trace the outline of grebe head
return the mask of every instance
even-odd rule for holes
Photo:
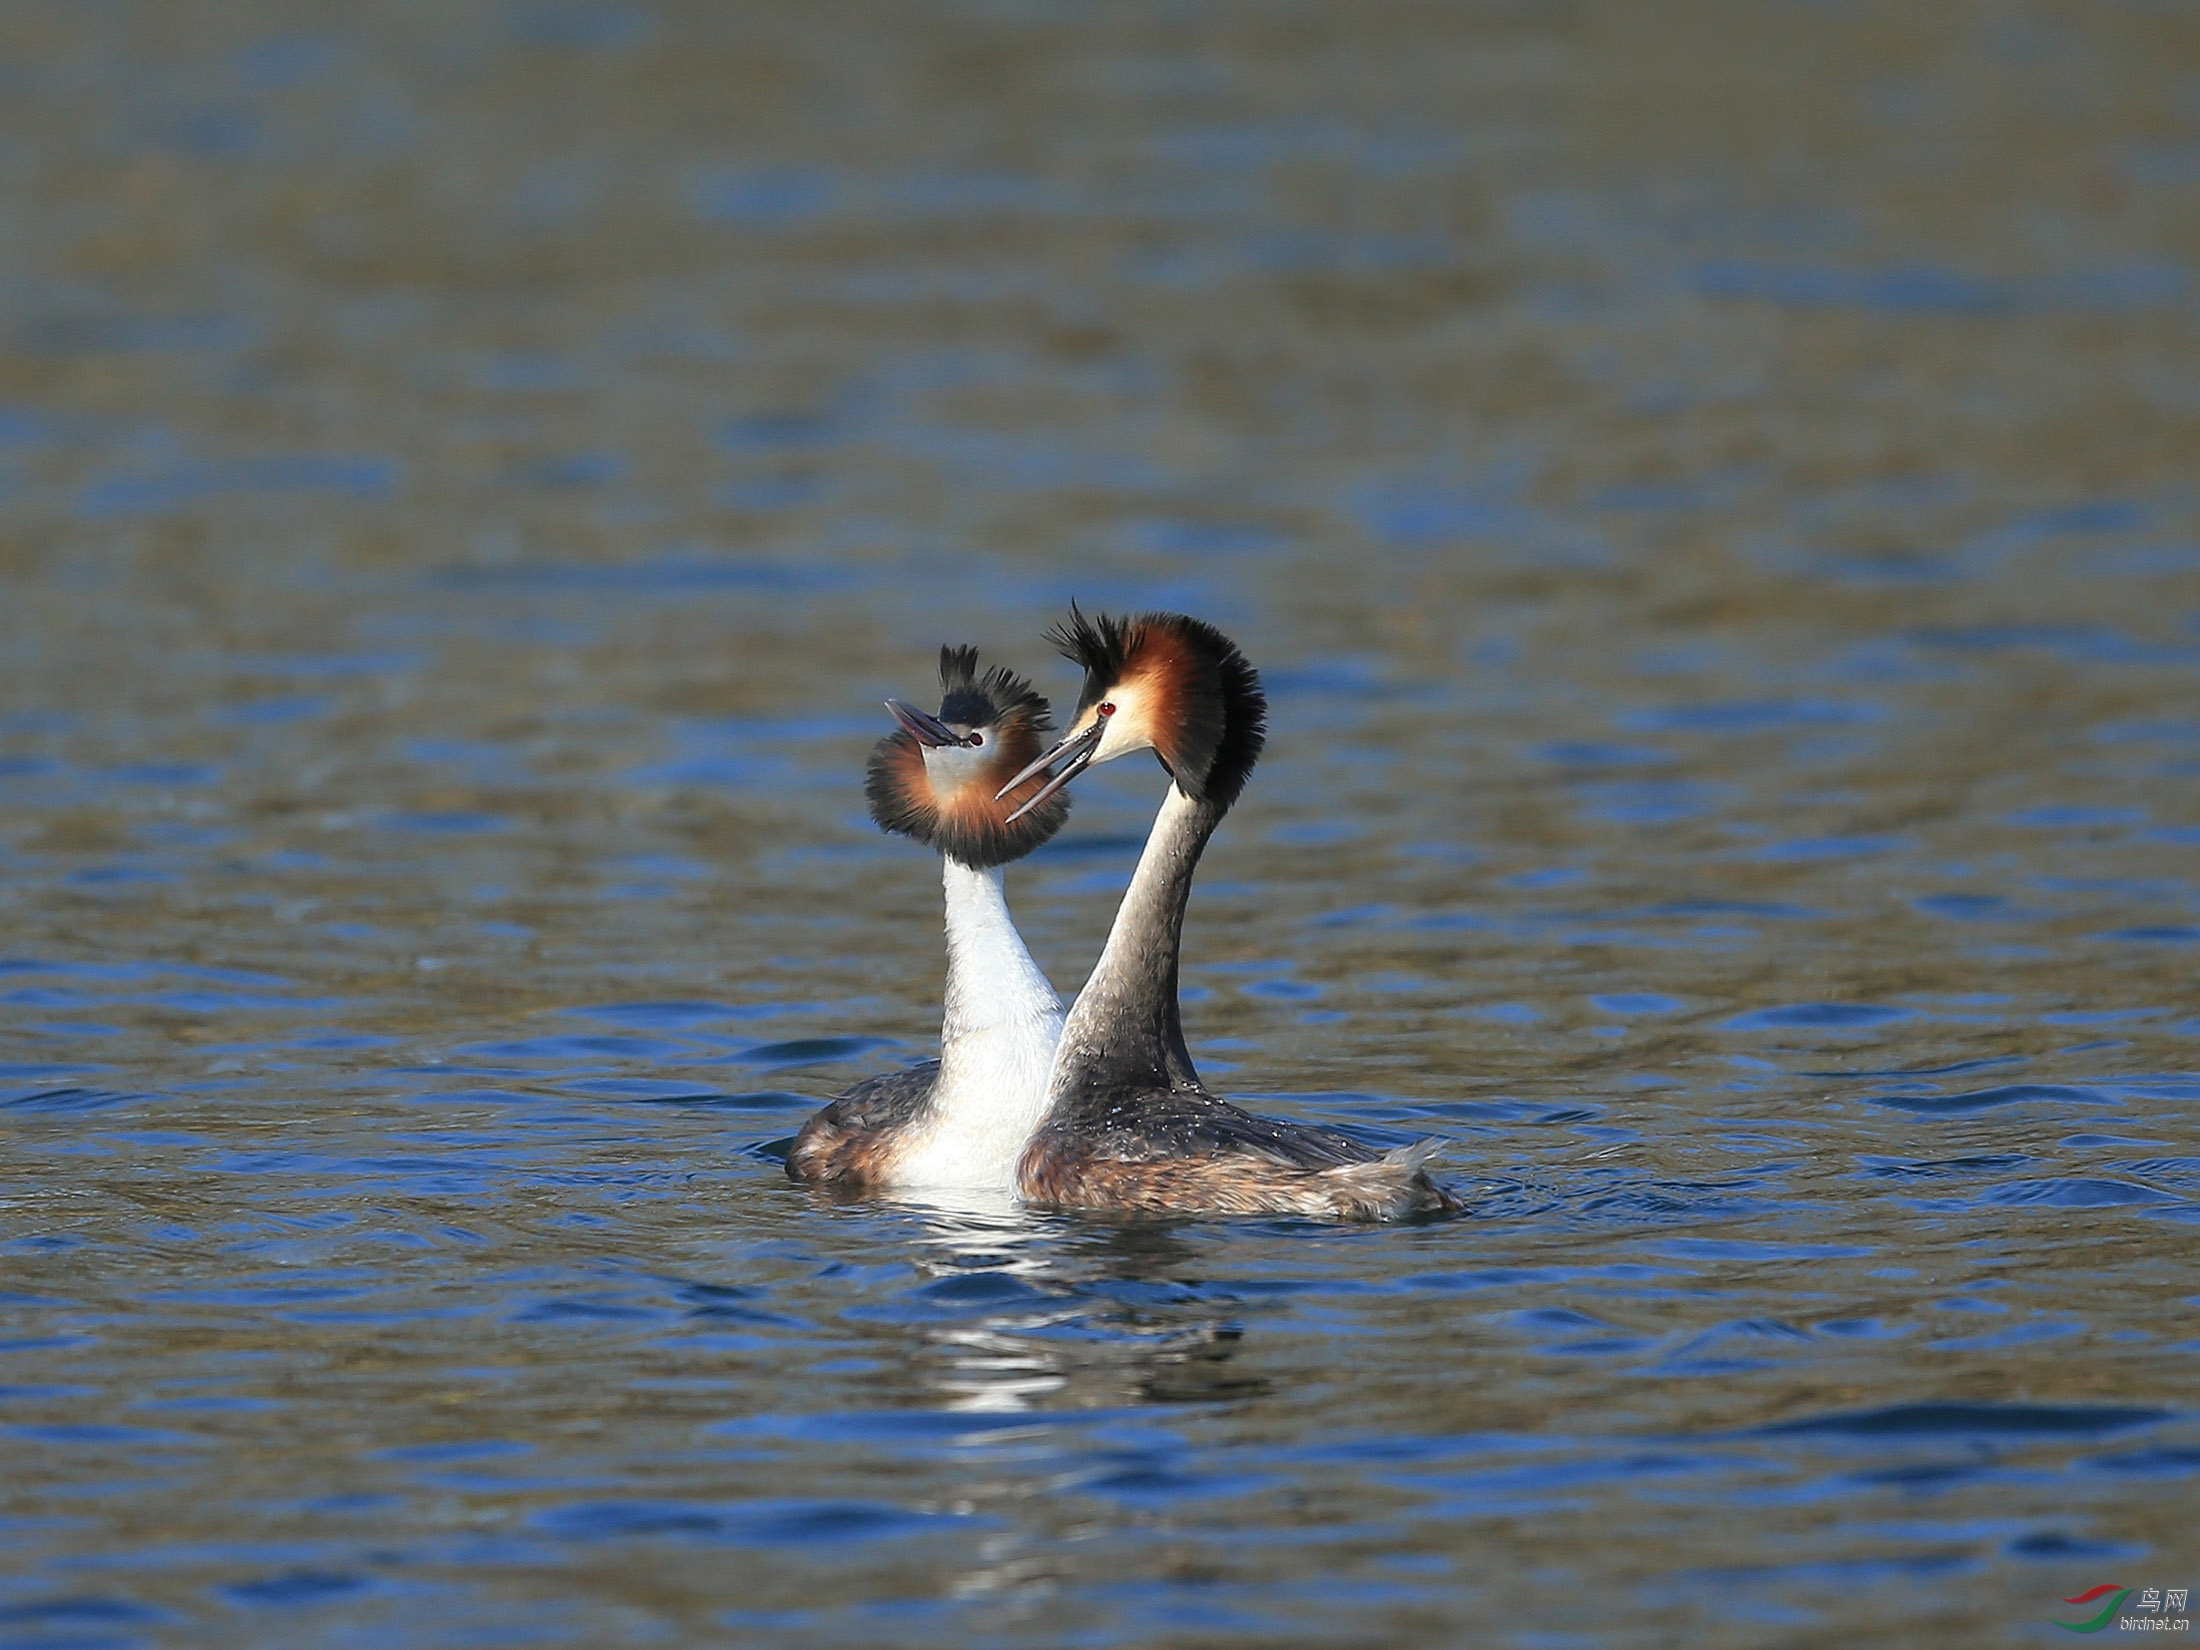
[[[979,674],[976,648],[943,646],[939,659],[943,696],[937,717],[897,699],[886,702],[901,727],[878,743],[867,767],[866,792],[872,817],[884,831],[910,836],[971,867],[993,867],[1025,856],[1052,837],[1066,818],[1068,797],[1057,794],[1039,797],[1039,781],[1012,778],[1046,747],[1054,728],[1046,702],[1026,679],[998,666]]]
[[[1089,619],[1073,604],[1069,620],[1047,633],[1063,654],[1086,672],[1069,735],[1013,779],[1003,796],[1047,768],[1061,766],[1022,806],[1043,806],[1086,766],[1150,749],[1186,796],[1222,811],[1234,804],[1264,745],[1266,704],[1256,671],[1228,636],[1201,620],[1173,612]]]

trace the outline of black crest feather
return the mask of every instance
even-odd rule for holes
[[[1083,668],[1085,676],[1076,710],[1077,717],[1102,697],[1107,689],[1122,679],[1127,664],[1129,621],[1106,615],[1088,619],[1073,599],[1069,619],[1049,629],[1044,637],[1066,658]]]
[[[1257,671],[1229,637],[1207,622],[1179,613],[1151,612],[1128,617],[1086,616],[1073,601],[1069,619],[1047,632],[1047,639],[1086,672],[1077,707],[1078,718],[1137,670],[1145,651],[1159,643],[1173,643],[1192,662],[1192,676],[1175,702],[1180,722],[1173,743],[1175,761],[1163,758],[1178,786],[1194,799],[1227,809],[1236,802],[1265,745],[1266,702]]]
[[[943,721],[974,727],[1008,720],[1013,712],[1021,711],[1030,731],[1043,737],[1054,732],[1049,704],[1028,679],[1000,665],[978,673],[978,649],[967,646],[941,647],[939,671],[943,695],[939,715]]]
[[[961,787],[944,799],[936,789],[919,741],[904,728],[879,741],[867,765],[865,790],[871,816],[883,831],[913,838],[962,863],[983,869],[1025,856],[1051,838],[1067,817],[1069,798],[1060,791],[1010,825],[1005,816],[1044,781],[1036,778],[998,802],[992,793],[1050,744],[1054,726],[1047,703],[1027,679],[1001,666],[979,672],[977,649],[964,646],[940,649],[941,721],[989,734],[992,756]]]

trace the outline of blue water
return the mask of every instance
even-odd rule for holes
[[[0,813],[0,1650],[179,1645],[1979,1645],[2054,1641],[2089,1587],[2189,1588],[2200,1502],[2194,1223],[2200,1222],[2200,526],[2190,474],[2196,293],[2181,207],[2197,130],[2188,21],[2156,7],[2020,20],[1874,6],[1420,11],[704,8],[670,4],[218,9],[46,7],[0,25]],[[1386,1145],[1435,1134],[1470,1213],[1437,1226],[1105,1220],[820,1198],[784,1180],[784,1142],[825,1097],[931,1052],[941,981],[935,864],[869,828],[858,781],[888,694],[923,699],[939,643],[972,641],[1066,701],[1075,681],[1037,638],[1071,599],[1194,609],[1241,640],[1272,693],[1271,749],[1205,863],[1186,945],[1187,1030],[1216,1089]],[[1094,957],[1161,792],[1129,762],[1084,779],[1069,827],[1009,879],[1026,936],[1065,993]]]

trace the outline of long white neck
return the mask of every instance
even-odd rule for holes
[[[921,1139],[899,1160],[895,1180],[904,1185],[1014,1188],[1017,1160],[1048,1109],[1048,1077],[1064,1019],[1059,998],[1028,952],[1008,912],[1000,868],[975,869],[943,857],[948,961],[940,1066]]]

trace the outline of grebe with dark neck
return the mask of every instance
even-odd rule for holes
[[[1022,677],[997,667],[980,675],[974,648],[941,649],[942,703],[937,717],[897,700],[887,703],[901,727],[879,743],[868,765],[866,791],[871,813],[882,829],[927,843],[942,853],[949,961],[939,1061],[861,1082],[808,1120],[789,1151],[787,1173],[799,1181],[852,1187],[1015,1191],[1017,1165],[1044,1112],[1052,1059],[1063,1021],[1060,1000],[1024,945],[1007,910],[1000,868],[1051,839],[1067,815],[1066,796],[1042,792],[1038,778],[1011,779],[1045,747],[1053,725],[1044,701]]]
[[[1333,1130],[1252,1114],[1211,1094],[1200,1080],[1183,1039],[1178,1001],[1182,924],[1198,859],[1247,779],[1264,746],[1266,702],[1253,667],[1223,633],[1196,619],[1168,613],[1088,620],[1073,607],[1070,621],[1049,635],[1086,675],[1069,736],[1024,769],[1000,793],[1004,800],[1050,768],[1056,771],[1009,819],[1050,804],[1084,768],[1146,749],[1154,753],[1172,780],[1099,961],[1068,1014],[1053,1063],[1044,1118],[1021,1157],[1017,1186],[1027,1201],[1060,1207],[1107,1210],[1298,1214],[1381,1221],[1459,1210],[1460,1202],[1424,1171],[1435,1140],[1381,1153]]]

